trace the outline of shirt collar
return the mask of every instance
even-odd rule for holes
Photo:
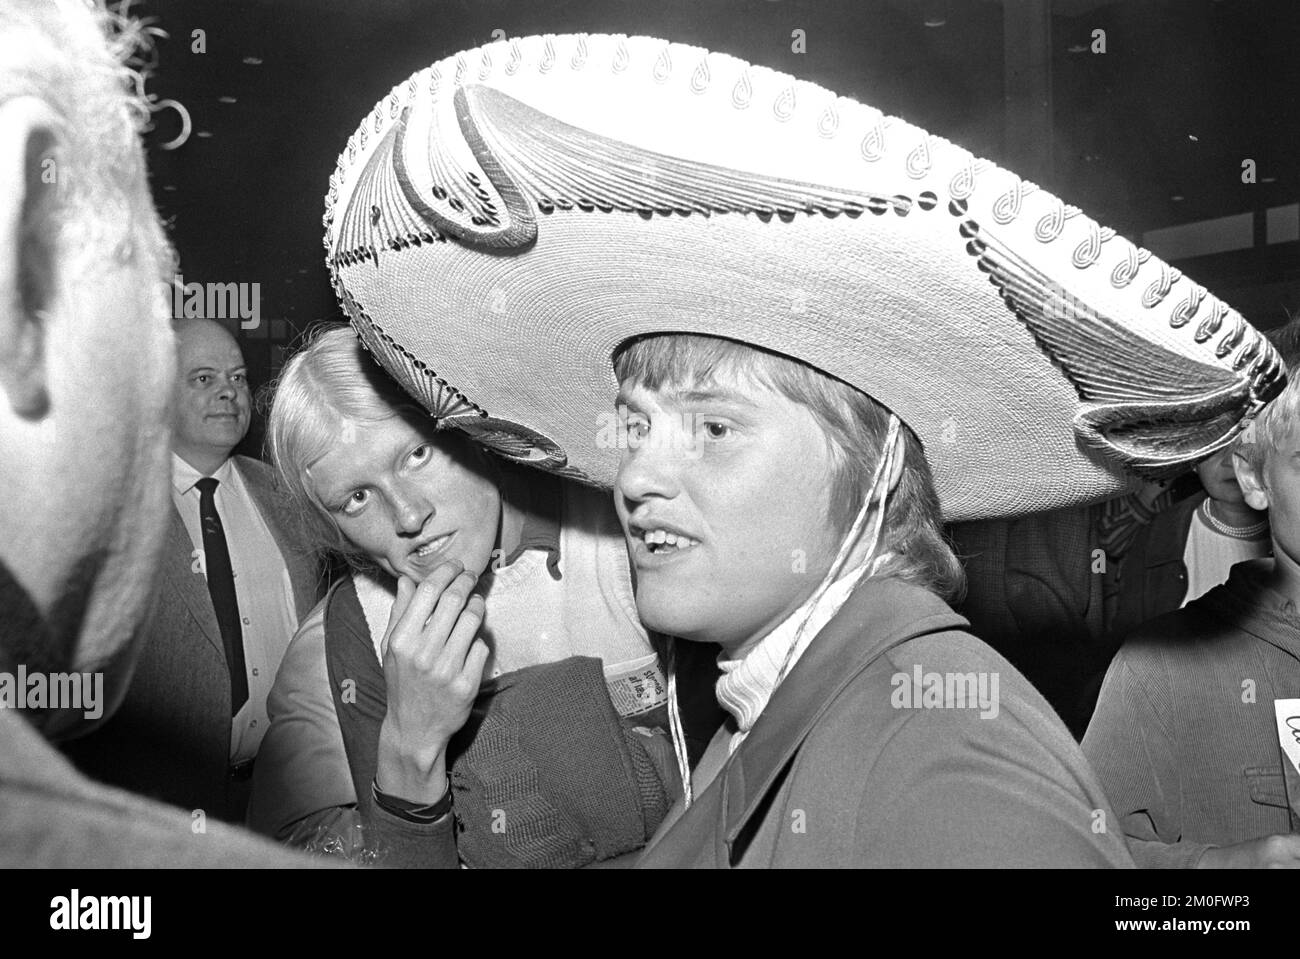
[[[177,495],[185,496],[204,475],[173,451],[172,456],[172,485]],[[210,475],[221,484],[227,484],[231,478],[233,457],[228,457],[217,470]]]
[[[781,670],[788,658],[792,666],[807,648],[809,644],[842,607],[859,582],[859,575],[849,575],[836,580],[819,596],[814,594],[763,639],[738,657],[732,659],[725,650],[717,657],[722,673],[715,685],[715,692],[719,703],[735,720],[740,735],[732,740],[732,752],[763,711],[777,686]],[[802,623],[805,627],[801,637],[799,630]]]
[[[511,553],[504,557],[503,565],[508,566],[514,562],[528,549],[542,550],[548,553],[547,568],[553,579],[560,580],[560,512],[562,492],[559,478],[541,471],[527,468],[516,468],[508,465],[502,468],[500,486],[502,498],[521,513],[523,520],[519,543]]]

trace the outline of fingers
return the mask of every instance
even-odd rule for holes
[[[1262,842],[1262,861],[1269,868],[1300,868],[1300,835],[1290,834],[1281,834],[1268,837]]]
[[[423,645],[416,661],[421,668],[431,668],[442,655],[445,646],[465,608],[477,580],[477,575],[463,570],[442,590],[431,615],[423,629]]]
[[[473,677],[476,685],[481,683],[485,666],[490,653],[488,645],[481,639],[475,638],[472,643],[465,661],[465,675]]]
[[[446,687],[453,701],[462,704],[463,708],[468,709],[476,697],[482,684],[484,668],[490,651],[486,643],[475,634],[479,617],[462,615],[462,621],[454,632],[467,636],[468,640],[460,640],[469,650],[453,649],[450,639],[437,669],[447,677]]]
[[[443,593],[463,573],[463,565],[455,559],[439,565],[415,590],[408,604],[389,633],[389,644],[391,649],[406,651],[417,649],[425,645],[423,634],[428,620]]]
[[[396,599],[390,611],[389,620],[383,637],[381,641],[380,654],[381,660],[386,658],[390,639],[407,608],[416,591],[417,584],[409,577],[403,575],[398,578]]]
[[[457,671],[465,671],[466,658],[482,624],[485,613],[485,601],[481,595],[475,594],[470,596],[458,618],[446,643],[442,655],[449,667]]]

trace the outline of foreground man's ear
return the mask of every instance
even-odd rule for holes
[[[58,118],[45,102],[33,97],[19,97],[0,103],[0,389],[5,404],[14,415],[30,420],[43,418],[49,406],[45,349],[47,314],[58,288],[55,250],[59,247],[59,194],[70,171],[64,168]]]

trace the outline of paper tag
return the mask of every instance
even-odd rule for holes
[[[1275,703],[1275,711],[1279,741],[1283,757],[1283,771],[1285,788],[1290,810],[1292,830],[1300,832],[1300,699],[1277,699]]]
[[[667,683],[655,653],[637,659],[605,667],[604,672],[612,702],[617,712],[624,717],[641,715],[667,703]]]

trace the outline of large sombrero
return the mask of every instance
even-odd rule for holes
[[[610,357],[623,342],[649,332],[693,332],[746,341],[802,360],[862,389],[902,417],[923,442],[948,520],[993,517],[1081,503],[1124,488],[1131,473],[1165,474],[1226,445],[1285,381],[1277,354],[1240,315],[1175,270],[1050,194],[940,138],[812,84],[703,49],[643,37],[571,35],[502,41],[440,61],[392,89],[351,137],[329,185],[325,243],[337,294],[363,340],[389,372],[434,415],[509,456],[599,484],[611,484],[620,454],[608,428],[616,388]]]

